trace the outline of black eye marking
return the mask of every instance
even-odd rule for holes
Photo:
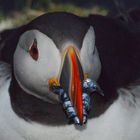
[[[34,41],[30,48],[29,49],[29,53],[32,58],[36,61],[38,60],[39,55],[37,45],[37,40],[35,38]]]

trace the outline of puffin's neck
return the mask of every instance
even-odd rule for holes
[[[14,76],[12,76],[12,78],[9,90],[12,107],[15,113],[20,117],[26,120],[27,121],[33,121],[38,122],[44,124],[57,125],[61,125],[68,124],[68,120],[60,104],[52,104],[44,101],[29,94],[24,91],[18,84]]]
[[[26,121],[34,121],[45,125],[62,125],[69,124],[69,121],[62,108],[61,104],[53,104],[46,102],[27,93],[19,86],[13,74],[12,77],[11,83],[9,89],[10,96],[12,107],[14,111],[18,116],[22,118]],[[91,110],[89,116],[89,118],[92,118],[100,116],[101,114],[105,112],[110,105],[111,105],[114,100],[114,98],[112,99],[106,99],[105,97],[101,97],[101,96],[97,94],[93,94],[91,97]]]

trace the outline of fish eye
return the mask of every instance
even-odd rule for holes
[[[37,45],[37,40],[35,38],[34,41],[30,48],[29,49],[29,53],[32,58],[36,61],[38,60],[39,55]]]

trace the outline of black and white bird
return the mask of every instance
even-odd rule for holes
[[[82,18],[69,13],[58,12],[45,14],[35,19],[28,24],[11,31],[9,30],[1,33],[0,56],[1,61],[0,64],[0,140],[58,140],[83,140],[87,139],[100,140],[140,140],[140,81],[140,66],[139,62],[140,58],[140,42],[139,37],[140,33],[129,29],[129,25],[119,17],[115,19],[96,15],[89,16],[88,18]],[[83,119],[81,99],[82,91],[82,82],[86,76],[97,81],[104,94],[104,96],[94,93],[90,95],[91,104],[88,121],[86,125],[76,125],[70,124],[68,119],[61,105],[59,96],[50,90],[50,84],[54,82],[59,82],[74,103],[74,107],[78,114],[79,121]],[[135,18],[132,14],[132,19]]]

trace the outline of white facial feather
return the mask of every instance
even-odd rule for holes
[[[24,33],[19,40],[14,56],[14,72],[16,79],[21,87],[26,91],[31,94],[34,94],[35,96],[42,97],[46,96],[46,95],[53,99],[55,95],[51,94],[47,94],[49,91],[48,83],[48,79],[53,77],[57,77],[58,75],[61,63],[61,58],[59,50],[57,48],[52,40],[48,37],[42,33],[37,30],[31,30]],[[38,51],[39,56],[37,61],[34,60],[30,55],[28,51],[34,40],[36,38]]]
[[[93,79],[97,80],[100,74],[101,70],[101,65],[99,57],[98,52],[95,45],[95,36],[93,27],[91,26],[88,30],[84,38],[82,46],[80,53],[81,61],[83,68],[84,72],[89,75],[90,78],[95,78]]]

